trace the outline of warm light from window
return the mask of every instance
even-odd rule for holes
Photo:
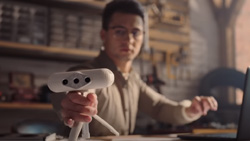
[[[235,104],[237,105],[241,105],[242,104],[243,96],[243,91],[240,89],[236,89],[236,95]]]

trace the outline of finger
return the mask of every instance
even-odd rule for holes
[[[199,96],[195,96],[194,99],[195,101],[200,102],[201,101],[201,97]]]
[[[82,111],[80,113],[83,115],[92,116],[97,114],[97,110],[96,107],[88,106],[84,106],[83,109],[79,109]]]
[[[73,103],[69,98],[65,98],[67,99],[63,99],[61,102],[61,105],[63,109],[70,110],[77,112],[81,112],[81,108],[85,105],[81,105]]]
[[[80,113],[76,112],[63,109],[61,112],[62,112],[63,117],[64,121],[68,122],[66,121],[69,119],[71,119],[78,122],[91,122],[92,118],[91,116],[84,115]]]
[[[202,106],[200,104],[200,99],[201,101],[200,97],[196,96],[193,100],[192,102],[191,109],[193,113],[198,114],[202,114]]]
[[[212,110],[216,111],[218,109],[218,105],[217,101],[214,97],[210,97],[211,101],[211,102],[213,106]]]
[[[72,128],[74,124],[74,120],[68,117],[65,112],[64,113],[62,109],[61,112],[60,110],[61,116],[63,120],[65,125],[71,128],[71,126]]]
[[[215,101],[214,97],[210,96],[212,97],[204,97],[204,98],[207,102],[209,106],[209,109],[207,110],[211,110],[210,109],[214,111],[217,110],[218,104],[216,100]]]
[[[74,124],[74,120],[70,118],[65,118],[64,120],[64,124],[69,127],[72,128]]]
[[[89,100],[89,102],[90,100],[92,104],[91,105],[91,106],[96,107],[97,107],[98,102],[96,94],[91,93],[87,95],[87,97]]]
[[[202,111],[203,115],[207,115],[207,113],[211,106],[208,100],[208,98],[202,98],[201,103],[202,107],[203,107]]]
[[[88,106],[76,104],[71,102],[70,100],[66,99],[62,101],[62,108],[69,111],[72,111],[83,114],[84,115],[92,116],[96,114],[97,114],[97,108],[93,106]]]
[[[84,97],[83,97],[81,92],[70,92],[72,93],[68,93],[67,96],[72,102],[77,104],[84,105],[91,105],[92,104],[90,100],[88,98]]]
[[[195,114],[202,114],[202,109],[200,105],[198,104],[192,107],[192,112]]]
[[[208,102],[208,97],[202,96],[200,96],[200,104],[202,108],[202,115],[207,115],[207,113],[210,108],[210,102]]]

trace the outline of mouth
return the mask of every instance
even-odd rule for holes
[[[124,52],[131,52],[132,50],[128,48],[121,48],[121,51]]]

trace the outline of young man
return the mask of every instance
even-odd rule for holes
[[[96,115],[98,110],[98,115],[114,127],[121,135],[125,135],[133,133],[135,126],[137,111],[141,111],[149,115],[155,119],[164,122],[177,125],[186,124],[198,119],[201,115],[206,115],[209,110],[217,110],[217,101],[212,97],[195,97],[192,101],[190,105],[186,106],[180,103],[169,100],[162,95],[156,92],[144,83],[138,74],[133,70],[132,65],[133,61],[140,51],[143,42],[144,32],[144,18],[143,9],[139,2],[131,0],[115,0],[106,5],[103,14],[103,19],[102,29],[100,33],[103,44],[103,48],[98,56],[94,60],[77,67],[69,69],[72,70],[102,68],[108,68],[115,74],[115,81],[113,85],[107,88],[101,89],[96,89],[94,93],[91,93],[85,98],[81,96],[81,92],[71,92],[66,95],[61,102],[61,109],[58,109],[66,125],[71,127],[75,121],[88,122],[92,120],[91,116]],[[97,121],[93,120],[90,124],[90,132],[92,136],[109,135],[113,135],[107,128],[103,126]]]

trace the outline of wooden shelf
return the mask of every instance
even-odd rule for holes
[[[58,60],[69,61],[80,62],[84,60],[92,58],[98,55],[98,51],[93,51],[81,49],[67,48],[58,47],[46,46],[36,45],[21,43],[10,42],[4,41],[0,41],[0,45],[1,55],[14,56],[29,58],[41,59]]]
[[[39,103],[32,103],[16,102],[9,102],[11,103],[3,102],[5,103],[0,103],[0,108],[3,109],[41,109],[48,110],[52,110],[53,108],[51,104]]]
[[[21,0],[23,1],[15,0],[1,0],[4,1],[18,2],[32,4],[43,6],[56,8],[63,9],[68,8],[66,9],[80,12],[85,13],[90,13],[94,14],[101,15],[103,9],[105,5],[105,2],[98,1],[86,0],[82,1],[84,0],[40,0],[42,1],[36,0]]]
[[[59,47],[45,46],[28,44],[11,42],[4,41],[0,41],[0,50],[1,50],[0,54],[6,56],[14,56],[21,57],[38,59],[49,60],[69,61],[72,62],[81,62],[84,60],[88,60],[97,56],[99,52],[100,51],[93,51],[81,49],[65,48]],[[163,55],[157,52],[154,56],[154,60],[158,62],[163,60]],[[152,59],[150,54],[148,53],[144,53],[139,56],[140,57],[145,60],[149,60],[148,61]]]

